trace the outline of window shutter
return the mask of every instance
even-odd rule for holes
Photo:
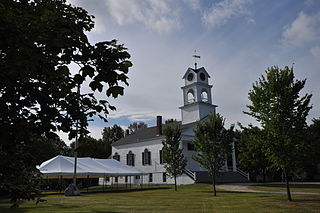
[[[134,163],[135,158],[134,160],[134,154],[132,152],[131,157],[131,165],[134,166],[135,166],[135,161]]]
[[[160,159],[160,164],[164,163],[163,162],[162,155],[162,150],[159,150],[159,159],[160,157],[159,161]]]
[[[127,165],[131,165],[129,163],[129,154],[126,155]]]
[[[146,153],[142,152],[142,165],[145,165],[145,154]]]
[[[148,161],[147,161],[150,166],[151,164],[151,152],[150,151],[146,153],[148,153]]]

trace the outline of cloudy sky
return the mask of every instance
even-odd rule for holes
[[[129,86],[125,90],[125,96],[110,101],[117,107],[117,111],[110,114],[108,123],[96,120],[90,124],[91,135],[96,138],[100,138],[103,127],[115,124],[127,126],[134,121],[144,121],[150,126],[154,125],[156,115],[162,115],[165,119],[170,118],[181,119],[178,107],[182,105],[182,92],[180,88],[184,84],[182,77],[188,67],[193,67],[194,61],[192,57],[195,49],[201,57],[197,64],[204,67],[211,76],[210,82],[213,86],[212,96],[214,104],[218,105],[217,111],[225,117],[227,125],[239,122],[244,124],[255,123],[253,119],[243,113],[248,103],[248,93],[254,83],[264,72],[266,68],[275,65],[281,67],[294,65],[295,74],[298,79],[308,78],[303,93],[313,93],[312,101],[313,107],[310,113],[309,120],[320,115],[320,1],[314,0],[214,0],[71,0],[72,4],[85,8],[89,13],[95,16],[95,29],[87,35],[92,43],[108,40],[116,39],[127,47],[134,65],[131,69],[129,75]]]

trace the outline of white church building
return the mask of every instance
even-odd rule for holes
[[[185,86],[181,87],[183,94],[183,106],[180,107],[182,120],[181,125],[182,132],[180,146],[183,150],[183,154],[187,160],[187,165],[183,174],[177,178],[177,184],[191,184],[199,182],[210,182],[211,178],[209,177],[206,169],[201,168],[199,164],[191,158],[196,154],[193,143],[194,135],[194,131],[197,121],[205,120],[210,113],[215,113],[217,105],[213,105],[211,93],[212,85],[209,84],[209,74],[203,67],[196,69],[188,68],[183,77]],[[145,172],[145,175],[132,177],[114,177],[110,182],[122,184],[132,184],[136,185],[145,184],[173,184],[174,180],[167,175],[164,166],[162,158],[162,140],[164,140],[164,135],[162,135],[162,117],[157,115],[156,126],[139,130],[131,135],[127,135],[118,141],[112,144],[112,158]],[[233,150],[230,159],[226,159],[225,164],[221,169],[217,181],[222,182],[242,182],[248,180],[248,176],[237,168],[236,161],[235,147],[232,143]]]

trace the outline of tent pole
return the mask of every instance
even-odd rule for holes
[[[87,191],[88,193],[89,182],[88,184],[89,180],[89,174],[87,177]]]
[[[129,176],[130,180],[130,190],[131,188],[131,176]]]
[[[103,178],[103,191],[105,191],[105,175]]]
[[[140,176],[141,180],[141,188],[143,188],[143,175]]]
[[[113,189],[113,181],[114,177],[111,177],[111,189]]]
[[[60,176],[59,179],[59,194],[61,194],[62,182],[62,176]]]

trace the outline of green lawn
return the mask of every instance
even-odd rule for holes
[[[159,212],[163,213],[170,212],[224,212],[314,212],[320,212],[320,196],[293,195],[294,202],[287,202],[286,195],[278,194],[239,193],[223,191],[218,191],[218,196],[214,197],[210,190],[210,185],[202,184],[196,185],[188,185],[179,187],[179,191],[175,192],[172,188],[161,188],[155,189],[111,192],[97,193],[82,193],[82,195],[77,197],[66,197],[62,195],[47,195],[43,198],[48,200],[37,205],[33,202],[27,202],[22,204],[19,209],[8,209],[9,205],[8,200],[0,199],[0,213],[13,212],[51,212],[55,213],[62,212],[108,212],[112,213],[121,212]]]
[[[292,192],[305,192],[320,193],[320,184],[318,183],[306,183],[308,182],[303,183],[299,183],[295,182],[290,184],[290,188]],[[267,183],[255,186],[251,186],[248,188],[252,189],[264,191],[274,191],[278,192],[281,191],[286,192],[285,184],[283,183],[279,183]]]

